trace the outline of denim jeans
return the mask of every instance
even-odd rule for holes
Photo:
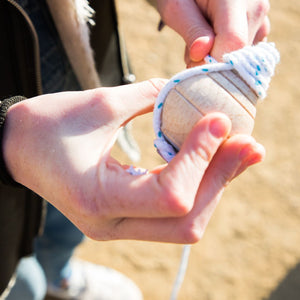
[[[74,252],[74,248],[82,241],[83,235],[71,222],[54,207],[50,204],[48,204],[45,226],[43,235],[36,239],[35,252],[36,258],[42,267],[46,276],[48,282],[58,285],[63,278],[68,278],[71,272],[69,265],[69,261]]]
[[[84,236],[73,224],[52,205],[47,204],[47,213],[45,223],[44,233],[36,239],[35,252],[32,257],[23,258],[18,265],[16,282],[7,299],[12,300],[16,299],[31,300],[40,300],[44,298],[46,291],[46,282],[57,284],[64,278],[70,276],[70,270],[69,261],[75,248],[82,240]],[[54,25],[47,9],[45,0],[17,0],[27,13],[35,26],[39,39],[41,67],[43,93],[51,93],[72,90],[80,90],[80,87],[70,65]]]

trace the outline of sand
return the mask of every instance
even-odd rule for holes
[[[269,40],[275,42],[281,54],[281,62],[271,83],[267,99],[259,106],[253,136],[266,147],[267,155],[264,162],[251,168],[228,187],[201,241],[192,247],[187,273],[178,299],[225,300],[243,300],[276,299],[295,300],[300,298],[300,169],[300,132],[299,128],[300,96],[300,4],[299,0],[272,0],[270,15],[272,30]],[[146,300],[168,299],[177,270],[182,249],[182,245],[129,241],[97,242],[88,240],[77,250],[76,255],[92,262],[105,265],[116,269],[131,277],[140,287]],[[159,33],[156,29],[159,19],[158,13],[143,0],[119,0],[120,24],[125,37],[132,65],[138,81],[156,77],[168,78],[185,68],[183,60],[184,44],[180,37],[168,28]],[[153,147],[152,114],[134,120],[133,132],[142,150],[141,166],[150,168],[162,162]],[[113,153],[124,162],[129,162],[124,154],[116,147]]]

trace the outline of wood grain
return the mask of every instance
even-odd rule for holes
[[[162,132],[169,142],[179,151],[186,137],[197,121],[207,114],[213,112],[223,112],[232,120],[232,129],[231,134],[243,133],[244,134],[251,134],[254,126],[254,121],[256,113],[256,108],[257,96],[245,82],[233,71],[228,71],[224,72],[212,72],[206,75],[199,75],[191,77],[180,82],[169,92],[165,100],[162,113],[162,123],[161,128]]]

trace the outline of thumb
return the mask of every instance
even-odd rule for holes
[[[121,123],[126,123],[136,116],[147,113],[152,111],[154,106],[155,101],[160,91],[164,86],[168,80],[156,78],[137,83],[119,86],[118,87],[106,88],[106,100],[109,101],[111,108],[113,112],[118,114],[118,119]]]
[[[219,113],[212,113],[203,117],[194,127],[188,136],[181,149],[164,170],[160,174],[161,182],[165,183],[170,187],[172,182],[177,184],[172,189],[176,192],[181,190],[183,199],[189,199],[193,202],[199,186],[207,168],[218,149],[223,142],[228,136],[231,129],[231,123],[229,119],[226,115]]]
[[[183,37],[186,43],[190,60],[197,62],[201,61],[210,51],[213,45],[214,41],[214,34],[213,30],[204,17],[201,12],[195,1],[163,1],[162,0],[163,4],[158,4],[158,8],[163,19],[164,23],[170,27]]]

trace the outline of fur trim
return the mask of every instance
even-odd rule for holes
[[[95,20],[94,22],[93,17],[95,13],[95,11],[90,7],[89,2],[88,0],[75,0],[75,5],[78,19],[80,24],[88,23],[93,26],[95,25]]]

